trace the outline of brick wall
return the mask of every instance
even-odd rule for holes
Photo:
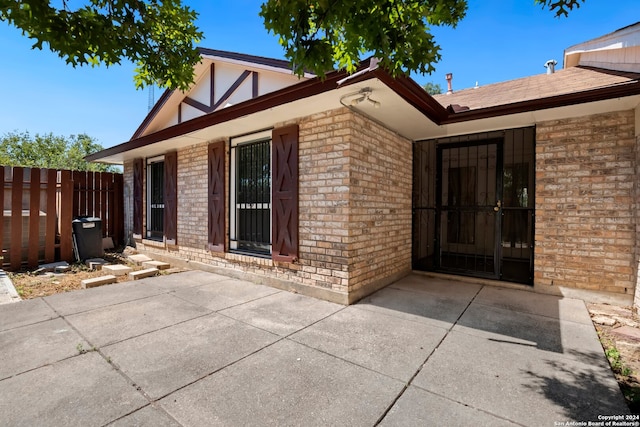
[[[314,281],[315,286],[327,287],[359,296],[384,284],[388,284],[390,279],[407,273],[411,267],[411,200],[412,178],[412,143],[370,120],[346,109],[342,109],[316,115],[302,122],[300,128],[300,222],[301,252],[306,253],[301,259],[303,276]]]
[[[138,242],[139,247],[149,252],[164,255],[170,254],[183,259],[239,272],[254,274],[264,282],[282,281],[300,285],[296,290],[304,292],[311,288],[325,292],[307,292],[317,296],[345,303],[362,296],[410,271],[412,157],[411,142],[373,122],[346,109],[340,109],[296,120],[300,129],[299,160],[299,235],[300,247],[298,264],[275,263],[271,260],[229,253],[219,254],[207,251],[207,144],[199,144],[178,151],[178,234],[176,251],[166,251],[160,246],[149,241]],[[131,181],[131,168],[125,165],[125,176]],[[227,177],[230,169],[227,158]],[[132,221],[130,214],[127,223]]]
[[[636,211],[634,186],[636,174],[636,160],[633,110],[538,123],[536,130],[536,161],[535,284],[565,286],[633,295],[635,286]]]
[[[207,230],[208,224],[207,193],[208,187],[207,144],[199,144],[178,151],[178,166],[177,170],[178,194],[178,204],[177,225],[178,233],[177,246],[204,249],[207,244],[208,234]]]
[[[640,283],[640,239],[636,237],[635,254],[635,266],[636,284],[633,307],[636,313],[640,313],[640,286],[637,285]],[[637,107],[635,112],[636,140],[634,152],[636,161],[635,165],[636,177],[640,177],[640,107]],[[636,236],[640,236],[640,184],[636,178],[635,185],[635,197],[636,219]]]
[[[349,149],[352,137],[349,124],[352,114],[345,110],[336,110],[330,112],[318,114],[300,121],[299,170],[299,223],[301,278],[305,283],[334,290],[346,294],[348,290],[349,274],[349,246],[348,241],[349,219],[349,183],[350,169]]]
[[[399,137],[386,129],[359,115],[355,115],[350,123],[353,137],[350,149],[350,230],[349,241],[351,250],[350,255],[350,271],[349,288],[351,292],[373,283],[379,278],[393,276],[411,270],[412,210],[412,171],[413,165],[412,142]]]
[[[129,161],[124,163],[123,168],[123,192],[124,204],[123,208],[124,212],[124,233],[125,241],[130,245],[133,241],[132,237],[133,231],[133,162]]]

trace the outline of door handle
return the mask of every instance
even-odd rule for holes
[[[498,200],[495,207],[492,209],[496,212],[500,212],[499,211],[501,208],[501,200]]]

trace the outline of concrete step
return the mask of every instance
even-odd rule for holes
[[[142,263],[142,267],[147,268],[156,268],[159,270],[165,270],[171,268],[170,264],[165,262],[152,260],[153,261],[147,261]]]
[[[116,283],[117,279],[115,275],[108,275],[87,279],[81,281],[82,288],[85,289],[96,287],[109,284]]]
[[[70,268],[70,266],[66,261],[63,261],[59,262],[45,264],[42,264],[38,266],[38,270],[35,271],[38,273],[45,272],[54,271],[57,269]]]
[[[84,261],[86,266],[91,270],[101,270],[104,265],[108,265],[110,263],[102,258],[92,258]]]
[[[143,270],[133,271],[129,273],[129,278],[133,280],[136,280],[148,277],[156,276],[155,275],[160,271],[156,268],[149,268]]]
[[[137,265],[141,265],[143,262],[154,261],[149,257],[143,254],[136,254],[134,255],[130,255],[128,258],[131,262]]]
[[[102,271],[107,274],[111,274],[115,276],[121,276],[129,274],[133,270],[132,268],[125,265],[116,264],[114,265],[106,265],[102,267]]]

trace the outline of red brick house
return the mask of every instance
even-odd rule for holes
[[[583,289],[630,303],[636,290],[640,227],[640,151],[640,23],[566,50],[564,70],[431,97],[409,77],[394,78],[369,61],[353,76],[334,71],[321,80],[309,74],[300,80],[292,75],[286,62],[247,55],[203,49],[194,87],[187,93],[176,91],[165,93],[129,141],[89,156],[91,160],[125,165],[126,228],[133,244],[159,258],[169,258],[212,271],[217,271],[348,304],[414,271],[460,275],[538,290],[572,295]]]

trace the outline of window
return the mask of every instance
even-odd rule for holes
[[[162,241],[164,233],[164,156],[147,160],[147,238]]]
[[[171,151],[162,156],[147,159],[147,214],[146,235],[148,239],[160,241],[173,245],[177,245],[177,152]]]
[[[219,142],[210,144],[208,148],[208,172],[209,176],[208,191],[208,248],[213,252],[224,252],[228,248],[233,251],[268,256],[278,262],[296,262],[298,255],[298,126],[295,124],[230,139],[229,201],[228,246],[226,245],[225,200],[226,177],[225,168],[225,145]]]
[[[232,139],[231,146],[230,243],[231,250],[267,255],[271,253],[271,131],[260,133]]]

